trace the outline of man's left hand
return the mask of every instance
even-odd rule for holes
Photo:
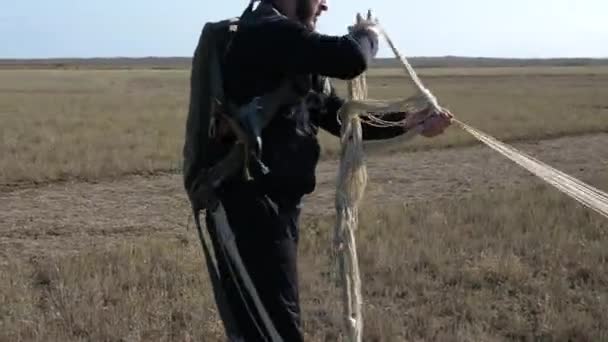
[[[454,117],[452,113],[445,109],[443,109],[439,112],[434,114],[427,119],[422,123],[423,127],[421,134],[422,135],[428,138],[431,138],[443,134],[446,128],[450,126]]]

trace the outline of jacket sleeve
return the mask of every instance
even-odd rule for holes
[[[319,101],[321,108],[314,110],[316,115],[312,116],[317,118],[317,125],[331,134],[338,137],[340,136],[341,127],[337,119],[337,112],[346,101],[339,96],[327,78],[319,78],[315,83],[314,88],[320,99]],[[397,137],[406,133],[406,129],[400,126],[390,127],[378,127],[370,125],[366,123],[362,123],[362,128],[363,140],[383,140]],[[403,118],[406,113],[397,112],[387,114],[384,119],[390,121],[397,121]]]
[[[264,64],[275,70],[282,70],[289,74],[316,74],[339,79],[351,79],[356,77],[366,70],[370,61],[376,54],[378,47],[378,38],[372,33],[366,30],[361,30],[342,36],[324,35],[310,30],[298,23],[288,20],[274,20],[246,30],[248,33],[241,35],[240,39],[249,39],[260,42],[256,52],[264,56]]]

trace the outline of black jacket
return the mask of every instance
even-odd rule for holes
[[[262,133],[263,146],[262,161],[270,168],[270,174],[257,180],[263,191],[273,197],[298,198],[313,191],[315,187],[315,169],[319,158],[320,148],[317,138],[318,129],[321,128],[338,137],[341,132],[335,113],[344,102],[327,82],[328,78],[353,79],[366,70],[378,44],[377,38],[366,31],[360,31],[344,36],[329,36],[310,31],[304,26],[285,17],[271,5],[262,2],[254,12],[241,19],[238,31],[232,39],[222,63],[226,96],[239,105],[245,104],[253,99],[275,89],[286,80],[292,80],[302,98],[301,104],[285,108],[275,116]],[[391,138],[404,133],[402,128],[379,128],[363,126],[363,136],[366,140]]]

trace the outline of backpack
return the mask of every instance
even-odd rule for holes
[[[217,201],[212,191],[225,179],[242,170],[244,179],[250,180],[270,172],[260,159],[261,151],[261,131],[269,122],[280,106],[296,102],[299,98],[289,81],[285,82],[275,90],[254,99],[246,105],[237,106],[225,97],[222,74],[222,58],[228,49],[231,41],[238,29],[239,24],[244,22],[253,11],[255,1],[252,1],[240,17],[205,24],[193,57],[190,84],[190,99],[183,150],[183,180],[185,188],[194,211],[214,208]]]
[[[239,17],[205,24],[193,56],[190,80],[190,99],[186,126],[185,139],[182,152],[183,160],[182,170],[184,186],[194,210],[205,210],[212,199],[211,186],[217,179],[220,169],[213,172],[211,168],[228,155],[220,141],[230,139],[231,133],[220,113],[226,101],[223,86],[221,59],[238,27]]]

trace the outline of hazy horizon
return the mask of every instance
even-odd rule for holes
[[[377,0],[372,2],[359,0],[329,0],[330,11],[320,19],[319,32],[330,34],[343,34],[357,12],[372,8],[404,54],[411,57],[448,57],[529,59],[546,58],[608,58],[608,28],[602,14],[608,12],[608,2],[601,0],[538,0],[533,3],[519,0],[489,4],[480,0],[464,0],[457,2],[446,0],[433,0],[421,2]],[[38,3],[32,0],[22,0],[13,3],[0,14],[0,59],[142,58],[191,57],[204,22],[239,16],[249,0],[213,3],[213,11],[209,10],[208,1],[183,0],[169,3],[158,0],[133,0],[127,3],[115,0],[93,3],[84,3],[74,0],[58,0],[52,3]],[[379,57],[392,57],[384,42]]]
[[[90,57],[74,57],[70,56],[60,57],[47,57],[25,58],[4,58],[0,57],[0,61],[42,61],[85,60],[135,60],[158,59],[170,60],[173,59],[191,59],[193,56],[113,56],[98,57],[94,56]],[[583,56],[575,57],[541,57],[537,58],[515,57],[496,57],[474,56],[451,56],[407,56],[408,59],[449,59],[447,58],[464,59],[511,60],[608,60],[608,57],[587,57]],[[391,60],[396,59],[396,57],[386,56],[377,57],[378,60]]]

